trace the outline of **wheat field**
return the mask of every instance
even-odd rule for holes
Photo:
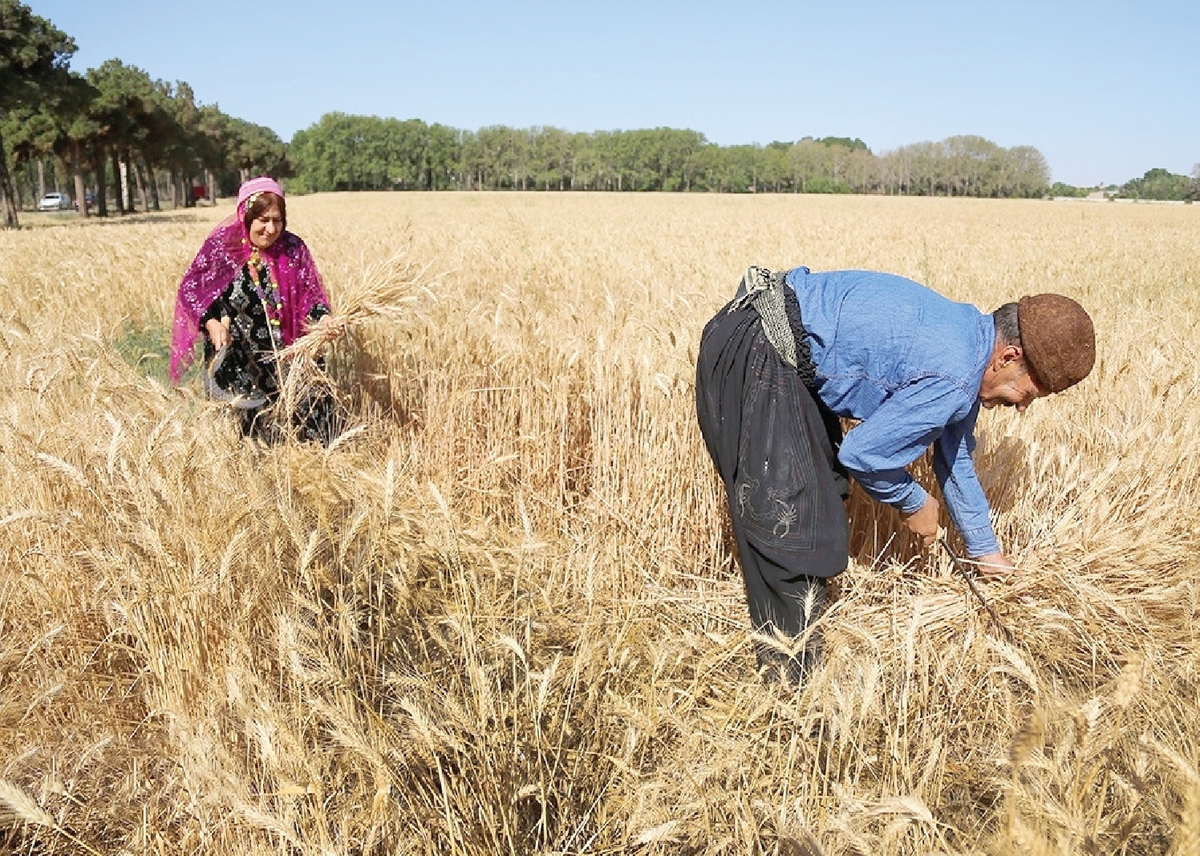
[[[1200,852],[1200,431],[1192,415],[1200,382],[1200,207],[872,197],[474,194],[344,194],[289,199],[289,226],[308,241],[351,332],[331,348],[329,364],[348,422],[332,446],[250,443],[190,377],[178,390],[164,383],[166,343],[176,284],[209,229],[232,206],[88,223],[44,217],[0,239],[0,852],[39,854],[1190,854]],[[698,333],[748,266],[878,269],[909,276],[988,311],[1020,295],[1051,289],[1078,298],[1096,318],[1099,360],[1089,380],[1027,412],[984,412],[976,458],[1002,543],[1021,570],[1012,582],[983,584],[998,626],[942,557],[917,551],[891,511],[852,495],[852,561],[823,624],[826,651],[806,686],[793,691],[760,682],[718,481],[695,428],[692,384]]]

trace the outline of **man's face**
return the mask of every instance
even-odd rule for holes
[[[983,407],[990,409],[998,406],[1015,407],[1018,412],[1024,413],[1034,400],[1051,394],[1040,386],[1030,373],[1018,346],[1006,346],[991,362],[985,372],[980,390],[979,399]]]

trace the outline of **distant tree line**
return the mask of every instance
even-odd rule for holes
[[[1146,172],[1143,177],[1130,180],[1121,186],[1118,196],[1123,198],[1182,201],[1200,198],[1200,164],[1197,164],[1192,177],[1170,173],[1167,169],[1155,168]]]
[[[199,196],[231,195],[240,181],[256,173],[288,178],[291,191],[396,190],[650,191],[687,192],[855,193],[997,197],[1088,194],[1094,189],[1049,184],[1050,169],[1040,151],[1027,145],[1005,148],[978,136],[957,136],[874,154],[862,140],[836,136],[760,145],[717,145],[695,130],[665,128],[579,133],[551,127],[514,128],[498,125],[470,131],[419,121],[329,113],[285,144],[271,129],[224,114],[216,105],[198,104],[188,83],[166,83],[114,58],[81,75],[68,68],[75,41],[18,0],[0,0],[0,206],[6,226],[16,226],[18,209],[34,204],[48,189],[70,191],[81,214],[108,215],[110,199],[117,213],[189,205]],[[1119,195],[1148,199],[1200,198],[1200,167],[1188,179],[1157,168],[1115,190]]]
[[[566,190],[869,193],[1010,197],[1042,196],[1048,188],[1049,169],[1043,156],[1033,147],[1004,148],[978,136],[958,136],[936,143],[920,143],[875,156],[862,140],[832,137],[757,145],[719,146],[697,131],[665,128],[575,134],[555,127],[514,128],[498,125],[471,132],[426,122],[330,113],[294,136],[288,153],[296,171],[291,187],[306,191],[371,190]]]
[[[1098,193],[1111,199],[1123,199],[1169,201],[1191,201],[1200,200],[1200,164],[1196,164],[1190,177],[1172,173],[1165,169],[1155,168],[1148,171],[1140,178],[1131,179],[1122,185],[1109,185],[1105,187],[1075,187],[1057,181],[1051,186],[1048,195],[1056,197],[1083,197]]]
[[[69,69],[68,62],[76,48],[74,40],[16,0],[0,0],[0,206],[6,227],[17,226],[17,210],[51,189],[69,189],[81,213],[90,215],[92,193],[97,214],[106,215],[109,197],[118,211],[158,210],[165,195],[174,207],[189,204],[199,187],[209,196],[235,188],[239,179],[253,173],[291,174],[286,147],[272,130],[226,115],[214,105],[199,105],[187,83],[168,84],[114,58],[82,75]]]

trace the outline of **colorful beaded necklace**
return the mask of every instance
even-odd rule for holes
[[[257,247],[252,250],[248,263],[251,282],[254,290],[261,302],[270,328],[273,341],[277,347],[283,347],[281,325],[283,305],[276,284],[272,281],[269,266],[261,259]]]

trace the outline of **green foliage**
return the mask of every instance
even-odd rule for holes
[[[73,40],[47,20],[32,13],[31,8],[16,0],[0,0],[0,112],[32,104],[43,94],[61,81],[70,57],[77,50]]]
[[[1041,154],[1031,147],[1004,149],[979,137],[961,137],[917,148],[919,163],[902,163],[912,151],[875,156],[861,140],[831,137],[757,145],[720,146],[709,142],[698,131],[664,128],[573,134],[551,126],[520,129],[494,125],[470,133],[422,123],[331,113],[293,138],[290,151],[297,170],[293,188],[306,191],[428,189],[671,191],[857,193],[894,192],[953,195],[1036,196],[1046,192],[1049,171]],[[903,185],[890,177],[904,173]]]
[[[169,383],[169,370],[171,334],[169,329],[159,321],[146,320],[139,322],[127,321],[114,339],[113,346],[123,360],[147,376],[157,379],[165,384]]]
[[[16,198],[9,169],[11,152],[2,135],[3,127],[10,111],[38,112],[40,100],[50,97],[64,86],[67,80],[66,65],[76,48],[72,39],[45,19],[32,13],[29,7],[15,0],[0,0],[0,206],[3,210],[4,226],[11,228],[18,226]]]
[[[883,181],[886,191],[904,194],[997,197],[1038,197],[1045,194],[1049,185],[1049,167],[1041,153],[1033,147],[1021,146],[1006,149],[978,136],[967,135],[948,138],[938,143],[926,142],[903,147],[884,156],[885,170]]]
[[[1048,195],[1055,197],[1065,197],[1080,198],[1088,196],[1093,190],[1092,188],[1083,188],[1070,185],[1060,182],[1055,182],[1048,191]]]
[[[290,155],[296,166],[297,184],[306,191],[431,189],[444,189],[452,185],[455,163],[459,160],[457,134],[441,125],[429,126],[419,120],[406,121],[329,113],[308,129],[296,133],[290,145]]]
[[[237,174],[234,185],[239,184],[242,178],[249,176],[267,174],[280,179],[294,174],[286,146],[278,136],[269,128],[232,117],[225,117],[224,166],[236,168]],[[235,185],[229,195],[234,195],[237,190]]]
[[[815,142],[828,146],[839,146],[854,151],[870,151],[865,142],[858,138],[836,137],[829,136],[816,139]]]
[[[817,176],[809,182],[806,192],[813,193],[823,193],[832,194],[853,192],[851,186],[845,182],[828,176]]]
[[[1153,168],[1145,173],[1142,178],[1130,180],[1120,188],[1120,196],[1126,198],[1153,200],[1171,200],[1178,201],[1188,199],[1194,191],[1193,182],[1187,176],[1175,174],[1161,168]]]
[[[0,132],[9,138],[4,148],[9,161],[16,167],[54,154],[75,178],[76,194],[82,193],[85,183],[102,188],[107,177],[117,177],[119,164],[151,197],[143,200],[146,207],[158,208],[156,169],[170,172],[172,187],[181,192],[207,171],[227,193],[250,174],[270,174],[283,178],[293,173],[286,146],[271,129],[223,114],[216,106],[196,104],[192,88],[182,81],[173,85],[152,79],[145,71],[112,58],[82,76],[67,70],[67,58],[75,50],[73,40],[14,0],[0,0]],[[104,193],[98,197],[104,214]]]

